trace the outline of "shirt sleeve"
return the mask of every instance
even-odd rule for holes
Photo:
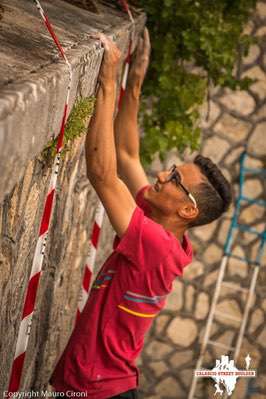
[[[162,226],[146,216],[144,214],[143,210],[137,206],[133,214],[127,229],[126,231],[119,241],[115,249],[115,251],[120,253],[126,257],[139,268],[153,268],[164,259],[169,253],[172,244],[170,235],[167,232]]]

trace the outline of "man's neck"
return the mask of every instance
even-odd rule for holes
[[[170,231],[182,244],[184,233],[186,232],[187,228],[183,223],[175,220],[174,221],[168,218],[167,219],[165,218],[159,217],[151,213],[149,217],[157,223],[162,225],[163,226],[165,230]]]

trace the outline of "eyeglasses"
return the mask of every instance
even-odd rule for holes
[[[181,187],[187,196],[188,196],[195,206],[196,207],[197,207],[197,203],[194,197],[189,191],[181,182],[181,176],[175,164],[171,167],[169,176],[166,182],[173,181],[174,181],[176,185]]]

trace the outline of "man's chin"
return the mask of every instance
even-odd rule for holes
[[[156,199],[156,195],[158,195],[158,194],[153,185],[151,185],[146,189],[148,190],[145,190],[143,198],[144,198],[147,203],[151,206],[153,206],[155,203]]]
[[[147,199],[148,199],[150,195],[154,192],[155,192],[154,187],[153,185],[149,185],[145,191],[144,194],[144,198]]]

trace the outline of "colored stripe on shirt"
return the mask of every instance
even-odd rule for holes
[[[152,318],[156,316],[156,314],[149,314],[137,312],[130,309],[122,305],[118,305],[118,308],[126,312],[134,315],[139,317],[146,318]]]

